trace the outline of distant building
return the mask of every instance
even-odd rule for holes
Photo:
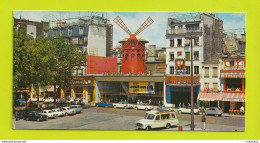
[[[31,20],[13,18],[13,31],[15,34],[15,31],[23,27],[24,28],[26,29],[26,33],[29,35],[30,35],[34,38],[38,37],[43,36],[43,31],[47,30],[49,27],[49,22],[43,22],[29,21]]]

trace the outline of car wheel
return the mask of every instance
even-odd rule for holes
[[[180,110],[177,112],[180,114],[182,114],[182,111]]]
[[[148,126],[144,129],[149,130],[151,130],[151,128],[152,127]]]
[[[166,127],[168,130],[171,126],[171,124],[169,123],[168,124],[167,122]]]
[[[136,108],[135,106],[135,110],[138,110],[137,106]]]
[[[217,116],[221,117],[223,115],[221,114]]]
[[[67,114],[69,113],[65,113],[65,116],[69,115]]]

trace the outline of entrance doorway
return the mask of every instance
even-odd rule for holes
[[[182,107],[183,106],[183,102],[185,107],[188,107],[189,104],[191,104],[191,98],[190,87],[171,87],[171,104],[175,104],[175,107],[179,107],[180,102]],[[198,87],[194,87],[193,91],[194,91],[193,95],[194,103],[194,107],[196,103],[197,106],[197,95]]]

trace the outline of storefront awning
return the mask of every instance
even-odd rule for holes
[[[227,101],[240,102],[245,102],[245,93],[223,93],[223,101]]]
[[[222,99],[222,94],[220,93],[209,93],[201,92],[198,97],[197,99],[201,101],[221,101]]]
[[[242,71],[231,71],[229,72],[221,72],[220,74],[221,78],[246,78],[245,71],[240,72]]]

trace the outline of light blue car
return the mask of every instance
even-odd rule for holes
[[[98,107],[113,107],[113,104],[108,101],[102,101],[98,103],[96,103],[94,104]]]

